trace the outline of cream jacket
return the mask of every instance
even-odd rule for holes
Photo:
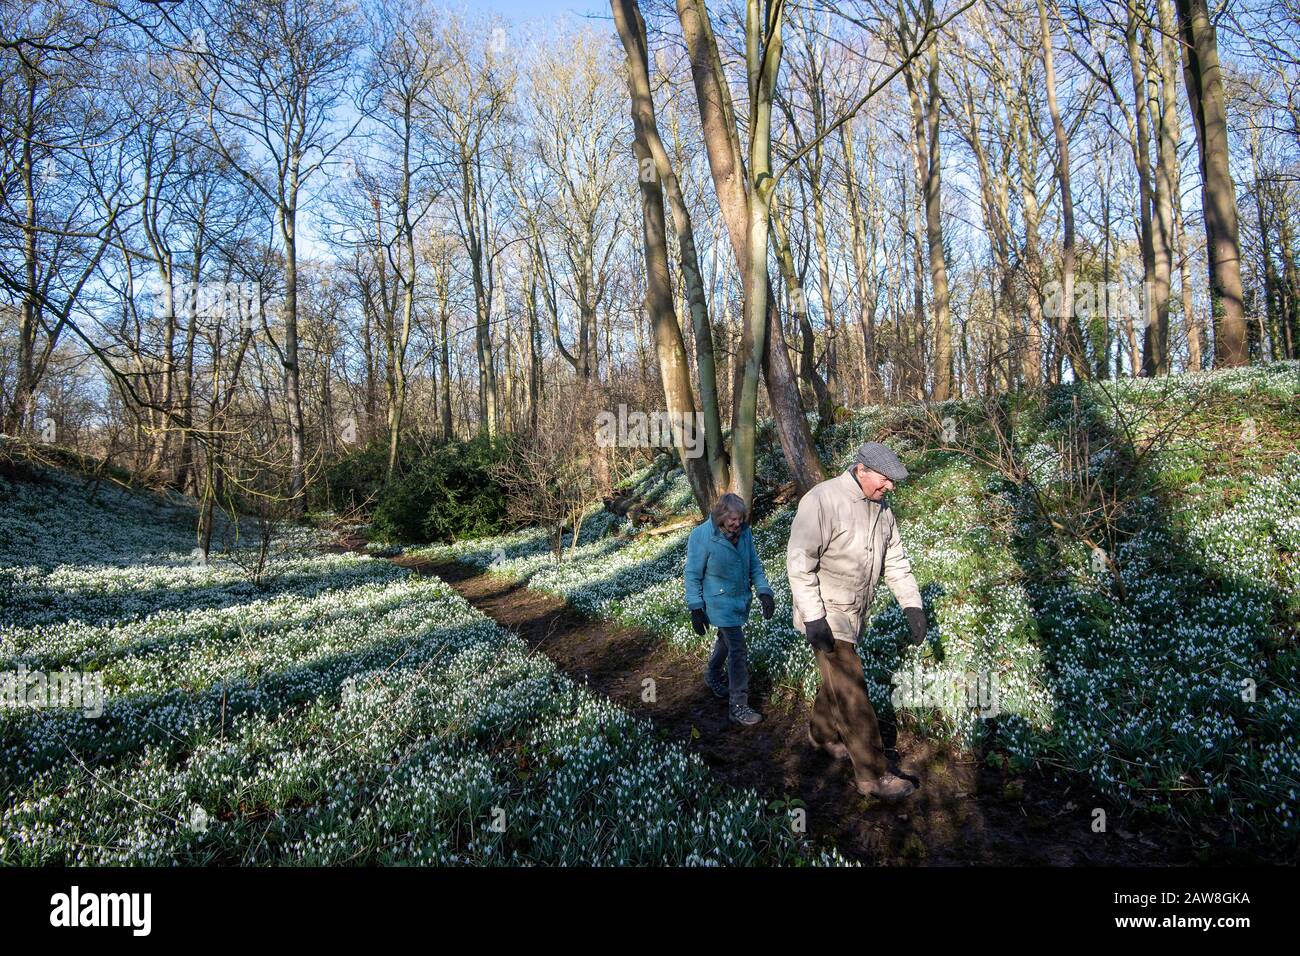
[[[800,501],[787,546],[787,571],[792,594],[794,627],[804,633],[804,622],[826,617],[834,638],[855,643],[863,631],[878,582],[883,577],[902,607],[923,607],[921,597],[897,528],[895,517],[887,505],[867,499],[851,472],[846,471],[813,487]]]

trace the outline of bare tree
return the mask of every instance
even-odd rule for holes
[[[1243,365],[1249,361],[1240,264],[1240,246],[1235,188],[1230,169],[1227,113],[1216,31],[1205,0],[1176,0],[1183,55],[1184,79],[1198,140],[1202,180],[1202,198],[1208,254],[1216,367]]]
[[[306,483],[306,447],[299,348],[298,277],[299,214],[305,187],[329,163],[351,130],[339,130],[331,124],[332,113],[345,95],[359,33],[352,7],[343,0],[219,0],[211,9],[199,8],[188,25],[191,30],[182,51],[193,58],[215,150],[242,178],[272,206],[284,258],[284,293],[278,334],[265,320],[265,333],[281,359],[288,416],[291,453],[289,495],[299,501]]]
[[[14,435],[34,428],[36,391],[64,333],[76,331],[73,315],[114,235],[115,222],[134,204],[128,194],[127,169],[117,165],[113,141],[123,110],[113,99],[111,78],[119,70],[104,10],[65,10],[43,5],[24,12],[14,24],[18,31],[6,41],[0,76],[0,117],[4,118],[0,190],[0,284],[18,302],[16,365],[12,394],[0,419],[3,430]]]
[[[442,27],[446,60],[442,81],[432,85],[424,99],[425,111],[447,172],[447,189],[455,201],[448,205],[469,261],[475,316],[475,353],[478,366],[478,429],[485,435],[496,436],[501,422],[497,405],[497,377],[491,330],[494,281],[495,224],[490,208],[501,173],[492,165],[502,145],[499,128],[506,120],[516,77],[507,58],[504,29],[485,23],[472,24],[458,17],[449,17]]]
[[[381,127],[386,166],[391,172],[356,178],[358,183],[374,182],[370,205],[374,208],[376,268],[379,282],[378,306],[385,349],[388,440],[387,474],[391,477],[397,468],[400,438],[408,392],[407,363],[416,306],[419,259],[416,253],[416,233],[426,222],[439,195],[433,177],[432,150],[421,115],[422,103],[441,76],[440,53],[429,38],[434,36],[434,19],[427,10],[389,1],[371,18],[375,36],[370,57],[370,74],[366,102],[369,113]],[[387,277],[391,269],[396,285],[389,291]]]

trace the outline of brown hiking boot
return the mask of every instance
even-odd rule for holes
[[[808,734],[808,739],[813,748],[822,750],[831,758],[838,761],[849,759],[848,747],[838,741],[823,743],[816,740],[812,735],[811,729]]]
[[[888,773],[873,780],[859,780],[854,783],[858,792],[865,796],[871,796],[889,802],[894,802],[904,799],[915,791],[916,787],[909,781],[892,773]]]

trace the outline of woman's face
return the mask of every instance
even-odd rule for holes
[[[742,517],[738,513],[732,512],[726,512],[719,520],[719,526],[722,531],[729,535],[733,535],[738,532],[743,523]]]

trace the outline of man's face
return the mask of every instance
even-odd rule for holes
[[[894,482],[882,474],[867,468],[862,465],[857,465],[854,473],[860,487],[866,497],[870,500],[878,502],[882,500],[886,492],[893,490],[895,486]]]
[[[741,516],[734,512],[728,512],[723,515],[719,521],[719,526],[722,531],[729,535],[733,535],[737,533],[743,522]]]

